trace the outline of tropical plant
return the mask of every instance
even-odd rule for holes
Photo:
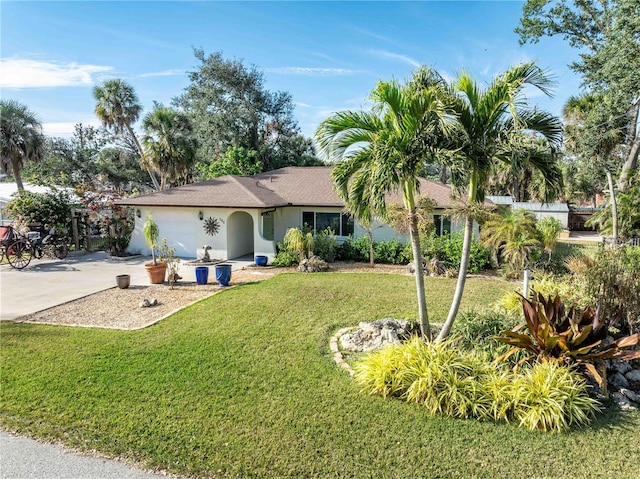
[[[490,248],[495,258],[500,258],[511,266],[514,270],[518,269],[522,270],[529,261],[532,252],[539,248],[538,234],[535,216],[531,213],[521,209],[516,210],[506,209],[499,214],[493,214],[482,226],[480,238],[483,245]]]
[[[535,224],[540,236],[541,241],[544,246],[545,251],[547,251],[549,256],[548,260],[551,261],[552,253],[558,238],[563,228],[562,224],[556,217],[547,217],[540,220]]]
[[[414,74],[414,83],[402,85],[395,81],[379,82],[371,94],[374,105],[370,112],[340,112],[323,121],[316,131],[316,141],[322,156],[335,164],[332,175],[337,192],[357,218],[386,217],[386,195],[393,191],[401,191],[403,204],[409,218],[412,249],[416,263],[420,263],[422,259],[416,210],[416,198],[419,192],[419,177],[426,162],[434,158],[424,139],[429,132],[438,133],[445,125],[445,111],[436,94],[437,82],[417,87],[416,79],[427,72],[423,69]],[[431,337],[424,286],[423,269],[419,264],[415,274],[421,332],[426,339]]]
[[[533,430],[554,431],[559,432],[565,430],[574,425],[581,425],[588,424],[590,420],[599,410],[599,404],[597,400],[589,396],[585,379],[572,368],[557,362],[538,363],[514,376],[507,386],[509,405],[514,420],[519,422],[520,426]]]
[[[335,232],[328,227],[326,229],[318,232],[314,236],[314,242],[313,249],[315,254],[327,262],[331,263],[335,261],[337,249],[338,249],[338,242],[335,236]]]
[[[498,361],[504,360],[514,353],[524,350],[530,354],[521,361],[533,359],[539,362],[552,361],[556,360],[570,364],[574,363],[584,365],[606,394],[606,359],[628,360],[640,358],[640,351],[627,350],[623,348],[634,346],[640,342],[640,332],[608,343],[604,342],[610,328],[619,321],[620,315],[603,317],[596,311],[587,307],[581,314],[572,308],[567,312],[559,296],[546,298],[541,294],[534,294],[532,300],[522,297],[522,302],[526,331],[521,333],[520,326],[510,330],[504,330],[496,339],[512,346],[510,350],[501,356]]]
[[[461,74],[451,86],[449,94],[457,120],[457,134],[452,135],[452,169],[456,182],[467,179],[467,201],[469,205],[483,203],[488,180],[488,175],[493,165],[500,162],[508,164],[513,160],[510,139],[522,131],[539,134],[547,141],[551,152],[560,145],[562,131],[561,122],[551,114],[529,107],[524,96],[524,88],[532,86],[549,95],[550,81],[546,73],[531,62],[511,68],[497,78],[483,91],[466,72]],[[465,225],[462,256],[456,289],[448,316],[438,336],[438,341],[447,337],[457,315],[465,285],[472,237],[473,219],[469,213],[465,220]],[[553,155],[536,147],[527,155],[521,158],[543,174],[545,196],[551,199],[562,183],[561,172]]]
[[[196,156],[197,144],[192,132],[191,123],[187,117],[175,110],[165,107],[160,104],[155,104],[154,108],[143,120],[143,126],[145,133],[142,140],[145,163],[159,173],[161,190],[180,179],[185,182],[194,167]]]
[[[304,232],[298,228],[290,228],[285,232],[284,241],[284,245],[287,250],[294,252],[299,256],[300,262],[306,258],[310,258],[313,254],[314,242],[313,232]]]
[[[160,185],[155,175],[149,166],[144,164],[144,151],[133,129],[133,125],[139,117],[142,110],[139,100],[132,86],[121,79],[112,79],[94,87],[93,94],[96,101],[95,113],[103,125],[118,135],[126,132],[128,140],[132,143],[141,164],[147,170],[154,189],[160,190]]]
[[[20,194],[24,191],[21,173],[24,164],[29,161],[37,162],[43,157],[45,137],[42,131],[42,126],[35,114],[24,105],[12,100],[0,100],[0,161],[4,172],[11,170]]]
[[[287,249],[283,243],[278,242],[276,246],[277,246],[277,252],[271,264],[274,266],[283,267],[289,267],[299,262],[300,258],[298,254],[294,252]]]
[[[153,221],[151,213],[149,213],[145,222],[143,225],[143,232],[146,242],[152,253],[153,262],[154,266],[158,264],[156,257],[156,252],[157,244],[159,236],[159,229],[157,224]]]
[[[488,360],[492,360],[496,357],[503,354],[508,350],[508,346],[495,340],[495,338],[502,330],[514,328],[519,323],[519,318],[515,315],[502,311],[493,310],[492,309],[479,311],[471,310],[462,313],[458,319],[454,324],[451,335],[453,339],[452,342],[463,349],[476,352]]]
[[[517,421],[521,426],[548,431],[562,431],[574,425],[586,424],[598,409],[598,401],[588,396],[586,381],[575,372],[571,367],[557,363],[536,364],[529,368],[524,368],[517,373],[510,373],[475,355],[454,347],[447,341],[426,343],[415,337],[404,343],[385,347],[368,355],[355,366],[355,379],[366,392],[399,398],[423,406],[431,413],[463,418],[492,419],[498,421]]]
[[[180,258],[175,256],[176,250],[174,247],[168,245],[166,238],[163,238],[159,248],[159,259],[167,265],[167,277],[170,285],[170,289],[173,289],[175,283],[180,277],[178,274],[180,263]]]

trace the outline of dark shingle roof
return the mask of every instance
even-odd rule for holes
[[[127,199],[119,200],[117,204],[136,206],[218,207],[243,208],[267,208],[291,205],[296,206],[326,206],[343,207],[344,203],[335,191],[331,177],[331,167],[288,167],[262,173],[251,177],[227,176]],[[440,208],[452,207],[451,189],[447,186],[424,179],[420,179],[420,194],[430,196]],[[402,199],[399,191],[389,194],[389,201],[401,203]]]

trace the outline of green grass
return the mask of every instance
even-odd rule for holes
[[[412,277],[368,274],[286,274],[264,282],[233,288],[194,305],[148,329],[125,332],[19,324],[1,325],[1,386],[0,420],[3,427],[47,439],[56,439],[83,450],[92,449],[184,475],[224,477],[541,478],[596,477],[640,478],[635,458],[640,457],[640,414],[607,413],[589,427],[558,435],[527,431],[512,425],[431,416],[422,408],[394,400],[364,394],[345,372],[336,366],[328,350],[328,338],[337,328],[383,317],[417,317]],[[462,309],[489,304],[514,286],[503,282],[471,277]],[[427,278],[426,287],[432,321],[443,321],[456,283],[453,279]]]

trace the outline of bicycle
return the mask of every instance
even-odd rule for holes
[[[63,259],[67,256],[69,251],[66,239],[52,230],[47,235],[43,237],[44,232],[42,230],[27,232],[27,238],[31,244],[32,255],[38,259],[47,256],[52,258]]]

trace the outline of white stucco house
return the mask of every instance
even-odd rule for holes
[[[366,231],[344,211],[345,204],[334,190],[331,178],[331,167],[288,167],[248,177],[231,175],[118,201],[117,203],[135,208],[135,227],[128,251],[134,253],[150,254],[141,229],[149,213],[158,226],[161,238],[166,237],[169,244],[176,248],[176,254],[183,258],[201,257],[204,245],[211,246],[210,257],[220,259],[231,259],[252,255],[266,255],[271,261],[276,252],[276,243],[282,241],[287,229],[307,225],[318,231],[330,227],[341,240],[351,235],[357,237],[366,235]],[[420,179],[420,194],[428,196],[438,204],[433,216],[439,233],[460,229],[463,224],[453,223],[443,214],[445,209],[454,206],[449,186]],[[374,226],[374,240],[385,240],[395,238],[406,241],[406,236],[400,235],[387,225],[379,224]],[[211,217],[217,219],[221,227],[216,235],[210,236],[204,231],[204,222]],[[388,201],[401,203],[401,196],[397,194],[388,196]]]

